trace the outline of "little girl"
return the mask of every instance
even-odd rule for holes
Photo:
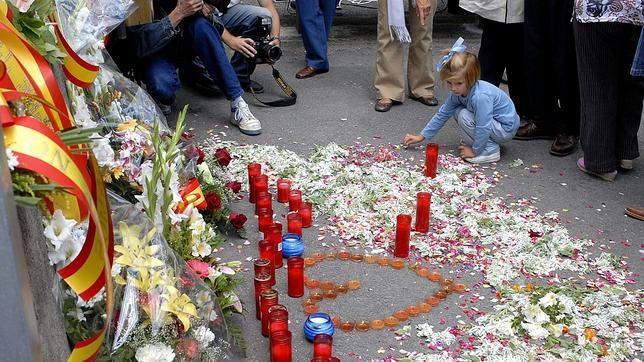
[[[464,132],[464,141],[459,148],[460,156],[470,163],[484,163],[495,162],[500,159],[500,149],[499,144],[509,141],[515,134],[519,126],[520,119],[509,96],[497,87],[487,82],[480,80],[480,67],[479,62],[475,55],[467,51],[460,37],[447,54],[441,60],[437,67],[442,81],[446,82],[449,92],[448,98],[419,134],[407,134],[403,141],[406,146],[433,138],[452,115]]]

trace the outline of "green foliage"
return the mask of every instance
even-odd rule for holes
[[[178,230],[173,228],[168,237],[168,243],[173,250],[184,260],[188,260],[193,258],[191,254],[192,250],[192,234],[190,228],[184,226]]]
[[[15,201],[20,204],[27,206],[42,206],[42,195],[56,191],[64,191],[60,186],[54,183],[38,183],[37,175],[29,171],[18,169],[11,172],[13,192]]]
[[[242,357],[247,358],[247,344],[243,334],[243,332],[240,326],[234,323],[228,322],[228,329],[230,333],[232,340],[233,345],[238,347],[242,355]]]
[[[55,36],[51,29],[46,23],[48,15],[52,13],[54,2],[50,0],[36,0],[26,13],[21,13],[10,3],[8,3],[13,13],[13,17],[12,22],[15,27],[48,62],[53,64],[61,62],[66,55],[58,48]]]

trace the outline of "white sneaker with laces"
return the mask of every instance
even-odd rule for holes
[[[482,154],[481,155],[469,158],[465,158],[466,161],[474,164],[489,163],[496,162],[500,160],[500,150],[497,150],[497,151],[493,153],[488,155]]]
[[[247,135],[259,135],[261,132],[261,123],[250,111],[247,104],[245,102],[241,102],[235,107],[231,107],[231,117],[230,122],[239,128],[241,132]]]

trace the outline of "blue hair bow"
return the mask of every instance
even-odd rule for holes
[[[439,63],[438,63],[436,68],[438,72],[440,72],[444,66],[448,63],[455,54],[461,52],[465,52],[467,48],[463,43],[464,43],[464,39],[460,36],[457,41],[453,44],[449,52],[444,56],[442,58]]]

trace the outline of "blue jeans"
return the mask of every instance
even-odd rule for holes
[[[204,16],[193,16],[182,21],[183,27],[183,46],[190,57],[199,56],[210,76],[223,92],[227,99],[232,100],[244,94],[239,82],[225,52],[223,42],[218,31]],[[177,75],[177,67],[170,51],[166,49],[166,52],[154,57],[140,70],[148,91],[155,101],[165,104],[172,104],[175,99],[175,94],[180,86],[180,81]],[[188,74],[187,78],[197,78],[198,76]],[[192,72],[192,68],[185,68],[187,72]]]
[[[490,155],[500,150],[499,144],[504,143],[512,139],[518,127],[513,127],[514,129],[510,131],[505,130],[500,122],[493,120],[491,123],[491,129],[490,136],[484,149],[483,155]],[[455,112],[454,117],[461,128],[465,137],[464,142],[469,146],[473,145],[476,125],[475,121],[474,114],[465,108],[461,108]]]
[[[301,29],[303,42],[306,52],[305,60],[307,65],[316,69],[329,70],[329,65],[327,49],[327,44],[336,10],[337,0],[297,0],[297,11]]]
[[[640,36],[637,48],[630,73],[633,76],[644,76],[644,26],[640,32]]]
[[[263,7],[250,5],[238,4],[228,9],[226,13],[220,18],[225,27],[232,35],[241,37],[254,39],[257,35],[257,19],[261,16],[271,17],[271,12],[267,9]],[[241,84],[246,85],[250,85],[250,76],[254,71],[256,65],[254,61],[250,60],[236,51],[230,61]]]

